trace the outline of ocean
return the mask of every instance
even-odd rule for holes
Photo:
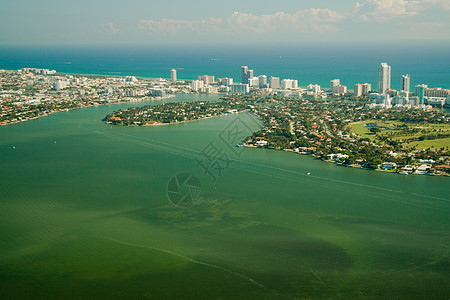
[[[240,67],[245,64],[257,74],[285,78],[298,79],[300,87],[306,87],[309,83],[319,84],[323,87],[329,87],[331,80],[337,78],[351,90],[356,83],[371,83],[376,90],[378,65],[382,62],[387,62],[392,68],[391,86],[395,89],[400,89],[400,75],[410,74],[412,90],[416,84],[426,84],[432,87],[450,88],[450,77],[448,73],[450,66],[450,44],[433,42],[422,44],[408,43],[382,44],[366,43],[347,45],[293,45],[217,46],[187,46],[183,47],[171,46],[87,47],[44,47],[4,46],[0,47],[0,69],[18,69],[24,67],[49,68],[64,73],[115,75],[130,75],[155,78],[169,78],[171,68],[178,69],[178,78],[189,80],[195,79],[200,75],[213,75],[217,78],[226,77],[234,78],[235,82],[240,82]]]

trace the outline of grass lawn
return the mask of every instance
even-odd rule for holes
[[[396,121],[388,121],[370,120],[366,120],[366,121],[350,124],[351,130],[354,133],[363,138],[368,138],[373,142],[379,142],[379,141],[376,136],[376,135],[369,131],[369,129],[364,125],[371,123],[377,123],[378,128],[379,127],[385,127],[393,129],[398,125],[402,125],[402,122]],[[390,132],[391,131],[384,131],[380,133],[378,134],[386,134]]]
[[[360,137],[369,139],[373,142],[380,144],[380,141],[375,134],[371,133],[365,125],[371,123],[377,123],[377,127],[385,127],[393,129],[400,125],[405,123],[398,121],[388,121],[370,120],[366,120],[366,121],[350,124],[351,131],[356,134]],[[407,124],[411,128],[417,128],[422,130],[426,130],[426,133],[420,132],[411,134],[394,136],[391,137],[392,140],[403,140],[411,138],[416,138],[421,136],[425,134],[437,133],[440,129],[442,133],[450,131],[450,125],[446,124],[421,124]],[[443,139],[417,141],[409,143],[406,143],[402,146],[410,148],[411,147],[416,146],[417,149],[434,148],[438,149],[444,147],[450,147],[450,138],[445,138]],[[377,134],[386,136],[393,131],[386,130]]]
[[[407,147],[411,147],[416,146],[417,149],[421,149],[432,148],[439,149],[443,147],[445,148],[450,147],[450,138],[445,138],[443,139],[431,140],[417,141],[405,144],[403,145]]]

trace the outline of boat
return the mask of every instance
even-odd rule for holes
[[[308,177],[311,173],[309,172],[307,173]]]
[[[405,171],[401,171],[403,172],[399,172],[399,174],[404,175],[408,175],[409,173]]]

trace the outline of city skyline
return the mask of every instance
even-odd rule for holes
[[[447,17],[450,10],[450,2],[442,0],[367,0],[359,2],[352,0],[346,0],[335,2],[329,0],[311,1],[280,0],[275,3],[268,1],[243,1],[231,0],[227,2],[213,3],[202,0],[191,1],[189,6],[180,0],[167,3],[149,3],[148,1],[136,0],[129,2],[108,2],[103,0],[94,2],[80,1],[63,3],[51,0],[37,2],[28,0],[18,2],[12,1],[3,3],[0,15],[0,45],[109,45],[142,44],[147,45],[180,44],[260,43],[269,41],[274,42],[306,43],[319,42],[333,43],[380,41],[424,41],[437,40],[450,41],[450,22]]]

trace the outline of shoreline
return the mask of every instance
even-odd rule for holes
[[[279,151],[293,153],[299,155],[311,157],[311,158],[322,161],[326,163],[333,164],[337,166],[363,170],[368,171],[374,171],[378,172],[389,173],[399,175],[419,175],[438,176],[449,177],[449,175],[447,174],[439,174],[417,173],[413,172],[415,173],[402,174],[401,172],[397,171],[388,170],[380,169],[372,169],[365,167],[349,165],[347,165],[334,161],[322,159],[320,157],[316,156],[313,154],[302,153],[293,151],[290,149],[277,149],[264,147],[260,147],[252,145],[244,145],[240,144],[235,146],[264,150],[266,150]]]
[[[110,72],[105,74],[91,73],[65,72],[61,72],[57,71],[54,75],[70,75],[98,77],[120,77],[133,76],[137,78],[137,79],[156,80],[163,79],[169,81],[170,81],[170,78],[162,77],[140,76],[133,75],[130,73],[131,74],[126,74],[123,72]],[[183,82],[196,80],[195,78],[189,79],[182,79],[180,78],[176,81],[185,81]],[[19,70],[17,69],[0,68],[0,70],[11,71],[15,71]],[[32,68],[36,68],[34,67],[29,67]]]
[[[160,126],[173,125],[186,123],[191,122],[200,121],[208,119],[210,119],[218,117],[222,117],[240,113],[244,112],[248,112],[248,109],[245,110],[233,113],[227,113],[227,114],[211,116],[198,119],[188,120],[184,120],[179,122],[163,123],[146,124],[142,125],[135,125],[137,124],[127,125],[125,124],[121,125],[108,123],[103,120],[101,121],[108,125],[118,126],[125,127],[143,127]]]
[[[146,99],[148,100],[128,101],[123,101],[107,103],[88,106],[83,105],[85,106],[74,108],[67,108],[47,113],[37,116],[23,120],[6,123],[5,124],[1,123],[0,122],[0,126],[5,126],[22,123],[29,121],[43,118],[51,115],[57,113],[66,111],[67,112],[80,109],[87,108],[95,107],[99,106],[116,105],[128,103],[142,102],[149,101],[157,101],[161,99],[156,99],[152,100]],[[161,98],[163,99],[174,98],[172,97],[168,97],[166,98]]]

